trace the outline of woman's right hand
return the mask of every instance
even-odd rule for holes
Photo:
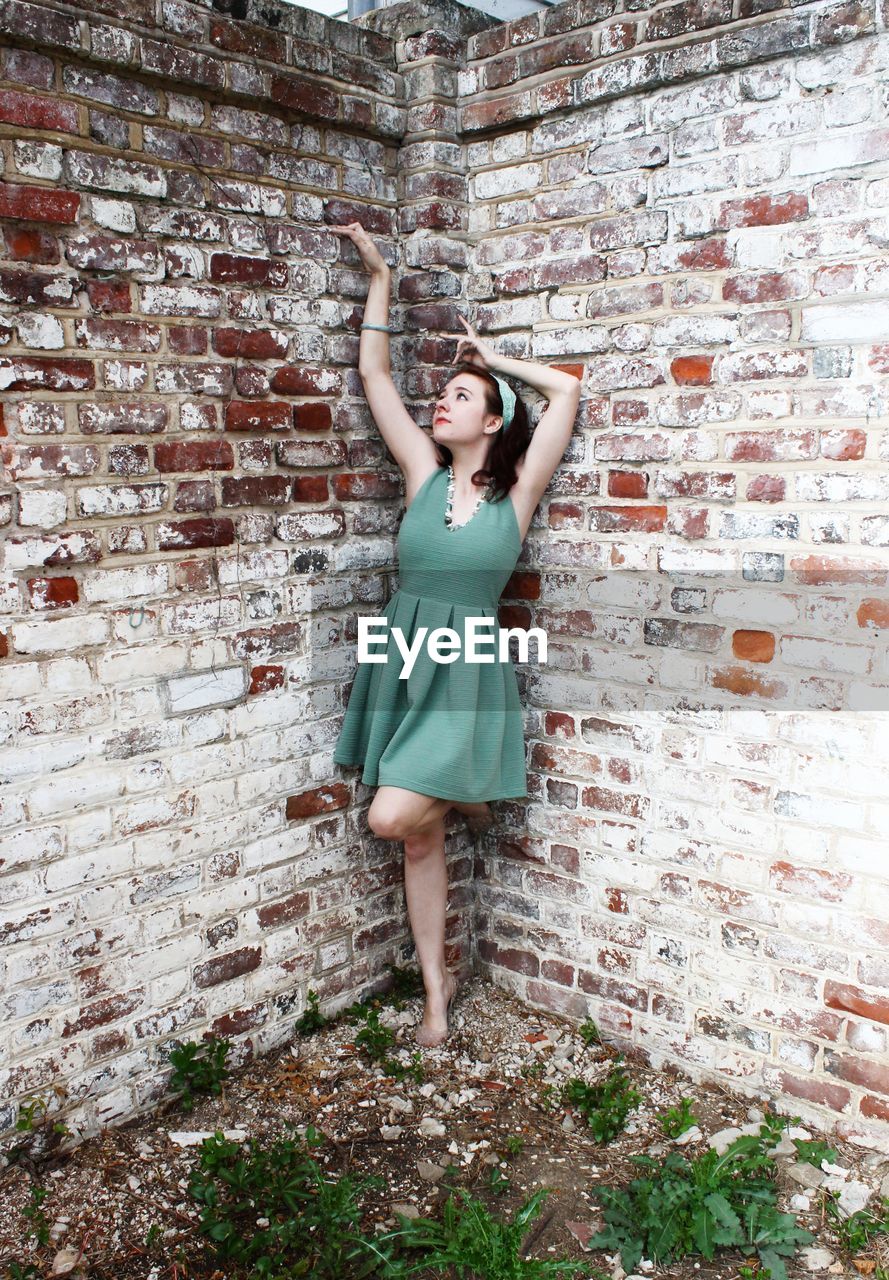
[[[389,267],[373,243],[367,232],[358,221],[341,226],[329,225],[327,229],[334,233],[347,236],[357,248],[364,267],[372,274],[389,271]]]

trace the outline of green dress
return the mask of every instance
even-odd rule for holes
[[[484,498],[469,521],[451,530],[446,526],[447,468],[439,468],[425,480],[402,518],[397,541],[400,585],[379,616],[388,620],[373,627],[379,640],[369,650],[387,661],[358,663],[333,760],[340,765],[363,765],[362,782],[371,786],[392,785],[442,799],[476,802],[527,795],[523,718],[515,671],[507,652],[499,660],[497,603],[521,553],[522,541],[513,503],[508,495],[498,502]],[[454,662],[435,661],[426,647],[429,632],[438,627],[451,627],[461,638]],[[464,618],[492,618],[493,623],[476,623],[477,649],[493,661],[472,663],[465,657]],[[412,669],[402,680],[403,659],[392,631],[400,627],[405,647],[412,647],[418,627],[428,628]]]

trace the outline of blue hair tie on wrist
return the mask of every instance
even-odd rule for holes
[[[495,374],[492,374],[499,387],[503,406],[503,418],[502,429],[505,433],[513,419],[516,401],[516,397],[514,392],[504,379]]]

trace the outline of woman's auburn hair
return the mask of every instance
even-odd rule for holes
[[[526,407],[517,394],[512,420],[505,431],[501,428],[493,435],[485,466],[475,471],[471,478],[473,485],[491,485],[491,499],[495,501],[503,500],[517,480],[515,463],[527,450],[531,437],[530,424]],[[479,379],[484,385],[485,411],[490,414],[504,415],[504,407],[498,383],[491,372],[467,363],[462,363],[449,370],[444,385],[458,375],[468,374]],[[448,447],[433,440],[442,465],[449,466],[454,458]]]

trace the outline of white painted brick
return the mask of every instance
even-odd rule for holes
[[[67,813],[84,807],[106,803],[118,796],[123,788],[123,778],[109,769],[96,769],[92,771],[57,776],[50,782],[32,787],[27,805],[33,817],[50,817]]]
[[[109,636],[109,625],[106,619],[99,615],[69,617],[37,622],[17,624],[12,629],[13,648],[20,653],[49,653],[80,649],[78,648],[106,643]]]
[[[106,845],[101,848],[76,857],[69,856],[47,868],[45,875],[46,890],[51,894],[79,888],[90,883],[124,874],[132,869],[135,864],[135,856],[132,842],[120,845]]]
[[[165,688],[171,714],[180,714],[193,710],[222,705],[230,705],[241,700],[245,695],[248,683],[247,672],[241,665],[219,670],[179,676],[165,681]]]
[[[53,528],[63,523],[67,516],[67,498],[65,492],[58,490],[33,490],[23,489],[19,495],[19,522],[24,527],[34,526],[42,528]]]
[[[94,603],[131,601],[143,596],[157,596],[167,591],[169,584],[169,568],[165,563],[112,570],[93,571],[83,578],[82,596],[87,602]]]
[[[801,313],[800,342],[822,342],[864,343],[885,341],[889,336],[889,313],[883,300],[848,302],[838,305],[802,306]]]

